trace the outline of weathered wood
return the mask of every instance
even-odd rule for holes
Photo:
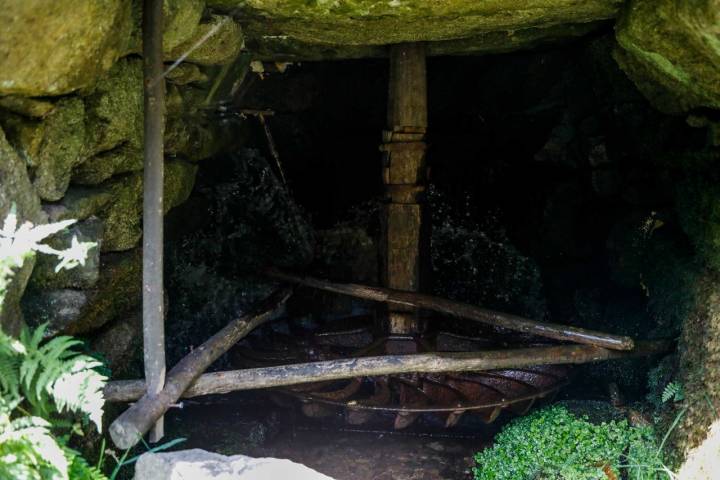
[[[281,290],[272,295],[250,312],[232,321],[212,337],[187,355],[169,372],[164,387],[159,393],[152,395],[145,394],[133,405],[113,422],[109,429],[112,440],[119,449],[126,449],[134,446],[151,427],[157,419],[161,417],[170,406],[175,403],[193,382],[218,358],[232,346],[258,326],[272,318],[273,313],[287,300],[291,292],[287,290]]]
[[[184,398],[235,391],[278,387],[367,376],[378,376],[403,373],[430,373],[493,370],[551,364],[577,364],[616,359],[623,359],[667,352],[673,344],[667,341],[641,342],[631,351],[619,351],[585,345],[569,345],[493,351],[399,355],[355,358],[211,373],[200,376],[183,394]],[[106,400],[112,402],[127,402],[136,400],[144,394],[146,384],[141,380],[110,381],[104,391]]]
[[[163,79],[163,51],[162,47],[163,25],[163,0],[145,0],[143,6],[142,34],[143,38],[144,112],[144,169],[143,204],[143,325],[144,369],[149,388],[148,395],[155,395],[163,388],[166,368],[165,355],[163,274],[163,210],[164,148],[163,144],[165,121],[165,83]],[[163,418],[159,417],[150,434],[150,442],[158,442],[163,436]]]
[[[382,277],[384,286],[400,290],[417,291],[420,286],[421,254],[422,248],[423,218],[420,198],[426,179],[424,132],[427,126],[427,91],[425,46],[416,42],[390,46],[390,67],[387,115],[387,129],[383,136],[383,179],[386,189],[387,204],[383,208]],[[420,329],[416,309],[396,304],[387,305],[387,327],[392,334],[418,334]]]
[[[514,315],[498,312],[472,305],[425,294],[354,284],[344,284],[311,277],[305,277],[284,272],[274,269],[267,269],[263,272],[268,277],[290,283],[298,284],[322,290],[369,300],[415,307],[473,320],[492,326],[558,340],[568,341],[618,350],[632,350],[634,346],[633,338],[575,327],[536,321]]]
[[[390,48],[390,68],[387,124],[392,128],[397,128],[397,131],[403,131],[402,127],[410,127],[409,131],[413,132],[422,131],[427,125],[427,90],[425,46],[421,43],[394,44]]]

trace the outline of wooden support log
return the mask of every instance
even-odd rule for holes
[[[117,447],[124,450],[135,445],[140,439],[167,410],[170,406],[176,402],[193,382],[216,360],[233,345],[257,327],[272,318],[273,313],[289,298],[291,291],[284,289],[273,294],[250,312],[232,321],[212,337],[183,358],[169,373],[163,389],[157,394],[144,394],[140,399],[113,422],[109,429],[111,437]]]
[[[285,282],[298,284],[318,289],[369,300],[420,308],[462,318],[469,319],[493,326],[548,338],[618,350],[631,350],[634,346],[633,338],[575,327],[536,321],[514,315],[499,312],[426,294],[353,284],[336,283],[321,279],[296,275],[270,268],[262,272],[268,277]]]
[[[164,147],[163,143],[165,122],[165,83],[163,77],[163,0],[144,0],[143,7],[142,34],[143,38],[144,112],[144,166],[143,199],[143,334],[144,368],[150,394],[156,394],[163,388],[166,370],[165,355],[163,271],[163,217]],[[158,417],[149,437],[151,442],[158,442],[163,436],[163,417]]]
[[[400,355],[355,358],[211,373],[200,376],[183,394],[184,398],[213,394],[221,394],[233,391],[278,387],[367,376],[376,376],[405,373],[432,373],[493,370],[551,364],[577,364],[616,359],[624,359],[667,352],[673,345],[667,341],[640,342],[632,351],[618,351],[586,345],[568,345],[491,351]],[[144,394],[146,384],[141,380],[110,381],[103,392],[107,402],[133,402]]]

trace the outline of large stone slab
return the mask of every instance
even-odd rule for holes
[[[135,473],[135,480],[179,480],[183,479],[204,480],[278,480],[282,479],[303,480],[332,480],[332,478],[317,472],[303,465],[282,459],[270,458],[254,458],[242,455],[226,456],[198,449],[187,450],[167,453],[145,453],[138,460]]]
[[[521,2],[514,0],[479,1],[475,0],[348,0],[326,1],[282,0],[269,2],[265,0],[208,0],[208,6],[236,14],[242,23],[250,49],[302,58],[377,56],[377,46],[410,41],[437,42],[435,52],[451,53],[488,50],[507,51],[508,47],[526,47],[542,43],[544,37],[574,36],[574,28],[613,18],[617,15],[623,0],[529,0]],[[558,30],[567,29],[563,34]]]
[[[126,50],[132,25],[130,1],[122,0],[0,0],[0,95],[15,94],[31,96],[59,95],[92,85],[101,74],[109,69],[119,56]]]

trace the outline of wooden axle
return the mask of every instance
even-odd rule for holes
[[[572,345],[472,352],[395,355],[354,358],[209,373],[198,377],[183,394],[183,398],[236,391],[278,387],[367,376],[377,376],[408,373],[434,373],[509,369],[552,364],[578,364],[617,359],[624,359],[663,353],[673,346],[667,341],[640,342],[633,350],[623,352],[586,345]],[[145,393],[145,382],[141,380],[123,380],[109,382],[104,391],[106,402],[129,402],[140,398]]]

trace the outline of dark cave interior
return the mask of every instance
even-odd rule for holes
[[[427,292],[527,317],[633,336],[639,339],[677,337],[679,325],[664,325],[647,311],[648,296],[637,281],[641,263],[653,260],[634,256],[631,246],[638,231],[665,224],[669,241],[681,250],[690,248],[674,217],[672,154],[704,145],[704,133],[687,125],[683,118],[664,115],[653,109],[612,61],[605,37],[599,36],[556,48],[484,57],[433,57],[428,59],[428,160],[431,186],[427,200],[432,237],[428,254],[432,268],[424,287]],[[296,63],[283,72],[257,77],[233,99],[229,108],[271,110],[274,114],[265,118],[280,160],[276,163],[261,123],[252,116],[222,120],[244,146],[242,151],[222,154],[202,164],[193,196],[168,216],[169,339],[168,354],[171,363],[223,325],[225,320],[269,292],[270,284],[253,275],[254,267],[276,264],[339,280],[377,284],[377,210],[382,190],[379,145],[385,118],[388,76],[386,59]],[[576,367],[573,383],[560,394],[565,399],[607,399],[608,384],[617,384],[630,400],[644,396],[648,360],[629,360]],[[288,316],[312,324],[350,315],[374,315],[373,305],[300,289],[288,307]],[[267,206],[255,208],[242,189],[248,175],[275,177],[265,191]],[[305,232],[287,226],[287,203],[297,203],[296,213],[316,232],[314,250],[308,253],[298,246]],[[235,365],[232,353],[216,364],[215,369]],[[264,164],[260,170],[248,174],[248,159]],[[270,192],[287,180],[285,197]]]

